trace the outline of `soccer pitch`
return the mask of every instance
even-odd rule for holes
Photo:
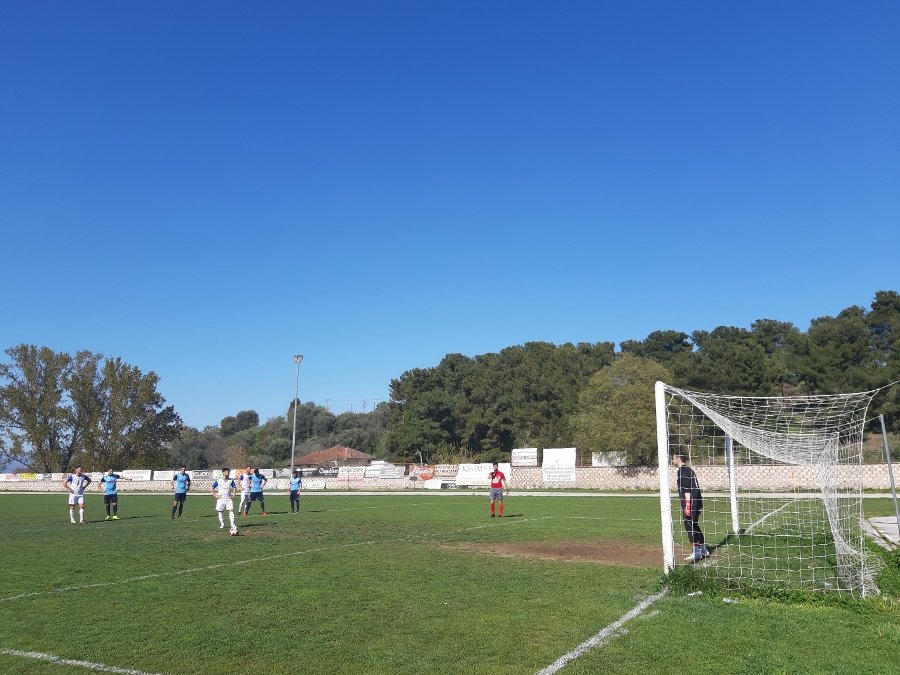
[[[378,496],[303,495],[300,515],[289,514],[287,495],[268,495],[269,515],[237,519],[242,535],[233,538],[219,529],[212,495],[191,493],[182,518],[172,521],[170,496],[124,494],[120,498],[119,521],[105,522],[101,496],[87,495],[87,525],[69,525],[65,495],[1,495],[0,673],[130,672],[135,673],[537,673],[567,655],[579,654],[562,669],[563,673],[730,672],[896,672],[900,663],[900,612],[896,598],[795,604],[747,599],[725,604],[721,597],[667,594],[637,612],[633,609],[662,590],[658,497],[509,497],[503,519],[490,519],[486,497],[430,495]],[[869,500],[865,509],[888,512],[887,500]],[[593,637],[592,649],[578,648]]]

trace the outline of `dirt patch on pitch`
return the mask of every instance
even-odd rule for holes
[[[488,555],[521,558],[533,558],[549,560],[644,567],[660,566],[661,554],[658,549],[647,547],[623,546],[609,542],[588,542],[558,541],[556,542],[531,542],[511,544],[491,543],[464,543],[445,546],[450,548]]]

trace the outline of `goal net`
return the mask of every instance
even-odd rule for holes
[[[836,395],[776,397],[737,397],[682,390],[658,381],[656,393],[664,563],[667,572],[679,565],[692,565],[696,572],[729,588],[766,587],[845,591],[865,596],[879,593],[873,579],[872,563],[866,553],[862,524],[862,437],[867,408],[876,391]],[[690,520],[684,518],[672,456],[681,453],[694,473],[703,497],[692,548]],[[703,546],[695,546],[702,533]]]

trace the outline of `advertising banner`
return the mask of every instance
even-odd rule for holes
[[[480,463],[476,464],[460,464],[456,477],[456,486],[481,487],[488,487],[490,483],[489,475],[493,469],[492,463]],[[499,463],[499,470],[504,473],[509,483],[512,471],[511,463]]]
[[[162,481],[169,481],[173,480],[174,476],[174,470],[154,470],[152,474],[152,479]]]
[[[18,479],[16,474],[12,473],[4,473],[0,475],[0,481],[17,481]]]
[[[54,481],[61,481],[65,479],[67,474],[63,473],[52,473],[50,479]],[[0,478],[1,481],[3,479],[1,478]]]
[[[434,476],[438,477],[447,478],[454,478],[457,474],[458,466],[453,464],[439,464],[435,466]]]
[[[381,467],[379,478],[386,479],[400,479],[404,478],[405,472],[405,468],[401,466],[386,465]]]
[[[92,482],[98,482],[102,477],[104,475],[103,472],[86,472],[86,475],[89,476]]]
[[[116,473],[126,478],[133,480],[150,481],[153,474],[151,470],[124,470],[115,472]]]
[[[513,449],[511,455],[511,466],[528,467],[534,467],[538,466],[537,455],[537,448],[521,448],[517,449]]]
[[[364,467],[364,474],[365,478],[379,478],[381,474],[382,465],[372,465]]]
[[[303,490],[326,490],[326,483],[325,479],[312,478],[303,481]]]
[[[205,469],[203,470],[190,470],[187,472],[190,476],[192,480],[205,480],[213,478],[213,471],[209,469]]]
[[[419,480],[424,481],[432,479],[434,476],[434,467],[430,465],[417,465],[413,464],[409,466],[409,480]]]
[[[275,470],[270,468],[271,469],[259,469],[259,473],[263,476],[269,479],[274,478],[275,476]]]
[[[365,466],[340,466],[337,478],[340,481],[345,481],[349,482],[362,481],[365,476]]]
[[[570,482],[574,483],[576,480],[576,448],[547,448],[543,450],[543,456],[542,473],[544,482]]]
[[[275,469],[275,478],[291,478],[291,472],[290,468],[285,468],[283,469]]]

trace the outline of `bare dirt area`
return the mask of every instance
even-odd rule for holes
[[[467,543],[445,546],[450,548],[483,554],[522,558],[535,558],[547,560],[586,562],[599,564],[622,565],[637,567],[653,567],[661,564],[661,553],[658,549],[649,547],[622,546],[611,542],[591,542],[560,541],[556,542],[532,542],[512,544],[486,543],[481,544]]]

